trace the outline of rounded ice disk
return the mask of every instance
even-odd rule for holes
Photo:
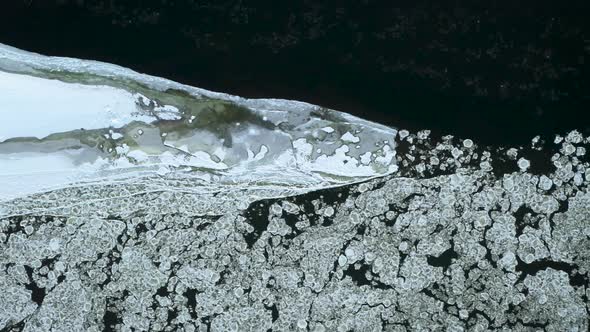
[[[299,319],[297,322],[297,327],[301,329],[305,329],[307,326],[307,321],[304,319]]]
[[[520,158],[517,163],[517,164],[520,169],[520,170],[525,171],[530,167],[530,161],[524,158]]]
[[[546,191],[550,189],[553,185],[553,181],[548,177],[544,175],[542,175],[539,180],[539,188]]]
[[[399,136],[401,140],[402,138],[402,140],[407,137],[408,137],[410,133],[409,132],[409,131],[404,129],[399,131]]]

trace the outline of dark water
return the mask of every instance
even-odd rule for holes
[[[269,97],[301,100],[333,108],[386,124],[414,130],[428,128],[442,134],[453,134],[492,144],[520,144],[538,134],[554,134],[577,128],[586,132],[590,131],[590,25],[587,19],[590,1],[467,1],[436,5],[428,0],[393,6],[390,1],[268,1],[166,1],[16,0],[0,4],[0,42],[45,54],[102,60],[207,89],[249,97]]]

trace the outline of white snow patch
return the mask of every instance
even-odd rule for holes
[[[0,131],[4,137],[30,137],[43,138],[53,133],[58,133],[81,129],[95,129],[112,127],[119,128],[135,120],[150,123],[156,118],[139,113],[132,94],[126,91],[106,86],[92,86],[74,83],[66,83],[56,80],[45,79],[24,75],[9,73],[0,71]]]
[[[353,135],[349,132],[347,132],[343,135],[342,135],[341,139],[344,141],[355,143],[358,143],[360,140],[360,138]]]
[[[159,118],[163,120],[180,120],[182,117],[182,115],[178,108],[175,107],[170,105],[165,105],[158,107],[154,108],[154,110]]]

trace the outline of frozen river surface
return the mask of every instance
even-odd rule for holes
[[[351,115],[300,102],[268,99],[251,100],[194,88],[103,63],[41,56],[0,45],[0,290],[0,331],[383,331],[448,330],[587,331],[589,327],[590,213],[590,167],[586,153],[590,140],[574,130],[546,141],[536,137],[525,147],[485,148],[469,139],[431,138],[427,130],[413,134],[360,119]]]

